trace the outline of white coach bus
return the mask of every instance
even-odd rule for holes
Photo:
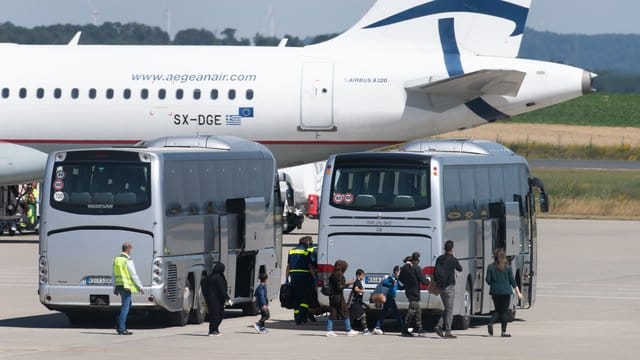
[[[328,277],[337,259],[345,259],[349,265],[349,279],[358,267],[366,271],[365,287],[369,295],[383,277],[390,273],[394,265],[401,265],[403,258],[415,251],[421,252],[421,265],[427,275],[433,273],[436,258],[442,254],[445,240],[454,240],[454,251],[464,270],[456,275],[456,293],[454,309],[454,329],[468,329],[471,315],[488,313],[494,308],[484,279],[487,266],[493,261],[492,252],[498,247],[504,248],[511,259],[515,277],[524,295],[524,300],[518,304],[514,295],[512,302],[512,316],[517,306],[527,308],[534,304],[536,280],[536,193],[543,211],[547,211],[547,199],[542,181],[531,176],[525,159],[500,144],[488,141],[450,140],[421,140],[406,144],[399,151],[340,154],[329,157],[324,177],[319,220],[318,261],[319,284]],[[425,315],[439,313],[443,308],[440,297],[431,295],[423,287],[421,299]],[[409,306],[404,291],[399,291],[397,299],[399,307],[404,310]],[[319,295],[322,305],[328,305],[328,297]]]
[[[127,241],[133,244],[133,257],[145,294],[133,294],[132,312],[166,313],[173,324],[202,323],[206,315],[206,307],[200,284],[201,279],[216,262],[225,263],[229,297],[247,313],[254,313],[253,292],[259,273],[264,272],[274,279],[280,279],[282,236],[280,198],[275,160],[270,151],[260,144],[229,136],[163,138],[128,148],[111,148],[58,151],[49,156],[44,181],[39,256],[39,298],[45,307],[66,313],[72,322],[86,321],[97,314],[118,312],[120,300],[112,291],[112,259],[120,253],[122,243]]]

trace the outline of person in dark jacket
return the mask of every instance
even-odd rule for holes
[[[368,308],[368,306],[364,304],[364,295],[365,291],[364,287],[363,282],[365,278],[365,272],[361,269],[357,269],[356,274],[356,279],[353,285],[352,289],[350,307],[350,317],[355,321],[359,321],[361,326],[363,335],[367,336],[371,334],[367,326],[367,318],[366,311]]]
[[[299,239],[298,246],[292,249],[288,252],[288,263],[285,276],[287,283],[290,283],[291,291],[295,302],[294,309],[294,319],[296,324],[300,325],[307,322],[309,309],[311,285],[315,276],[315,269],[313,268],[307,247],[312,237],[304,236]]]
[[[345,288],[353,284],[353,280],[347,282],[344,275],[348,267],[347,261],[341,260],[337,260],[334,265],[334,269],[328,281],[332,290],[329,298],[330,312],[330,316],[327,322],[327,331],[326,336],[330,337],[338,335],[333,331],[333,322],[336,320],[344,320],[346,332],[346,336],[353,336],[359,333],[351,328],[349,312],[345,300],[343,292]]]
[[[420,302],[421,298],[420,293],[420,284],[427,286],[429,285],[430,281],[423,273],[421,267],[419,266],[420,258],[420,252],[414,252],[411,256],[411,262],[406,263],[401,269],[399,277],[400,282],[404,283],[406,297],[409,301],[409,307],[405,319],[404,327],[402,331],[402,336],[410,337],[415,335],[409,331],[409,327],[413,320],[415,322],[416,326],[413,332],[419,335],[422,333],[422,311]]]
[[[220,336],[219,327],[223,319],[225,303],[230,302],[227,292],[228,287],[226,279],[224,275],[225,265],[221,263],[216,263],[211,272],[205,279],[205,283],[203,288],[209,314],[209,336]]]
[[[494,262],[488,266],[487,270],[486,279],[487,284],[490,285],[490,291],[494,304],[495,310],[488,325],[488,332],[492,337],[493,333],[493,323],[499,318],[501,322],[502,337],[510,337],[511,335],[506,332],[508,319],[509,303],[514,289],[519,299],[522,299],[522,295],[515,281],[512,270],[507,260],[504,249],[500,248],[495,251],[494,258]]]
[[[445,253],[436,259],[434,274],[434,280],[440,288],[440,294],[442,302],[444,306],[444,310],[440,319],[435,329],[438,335],[446,339],[456,339],[455,335],[451,334],[451,327],[453,316],[453,310],[455,295],[455,271],[462,271],[462,267],[459,263],[453,252],[454,243],[450,240],[446,240],[444,247]]]

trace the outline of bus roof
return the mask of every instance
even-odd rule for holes
[[[207,154],[208,157],[213,153],[219,153],[221,158],[228,158],[247,157],[241,154],[249,155],[250,158],[255,158],[257,154],[261,154],[262,158],[274,158],[269,149],[263,145],[255,142],[232,136],[191,136],[189,137],[165,137],[148,141],[142,141],[135,145],[131,146],[123,146],[82,149],[72,149],[65,151],[59,151],[56,153],[77,153],[101,151],[116,151],[142,153],[149,153],[173,156],[178,155],[197,156],[197,154]]]
[[[506,164],[521,163],[526,164],[526,160],[506,147],[493,141],[460,139],[449,139],[439,140],[418,140],[407,143],[395,151],[383,152],[371,152],[349,153],[336,155],[336,161],[356,162],[360,164],[375,163],[387,161],[396,164],[428,164],[432,158],[436,159],[446,164]]]

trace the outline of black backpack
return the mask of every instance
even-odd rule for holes
[[[281,305],[281,307],[288,309],[293,309],[295,305],[294,299],[292,295],[291,288],[289,284],[286,283],[281,285],[280,289],[279,298]]]
[[[436,261],[436,265],[434,271],[434,281],[439,285],[443,285],[445,282],[447,278],[447,273],[442,263],[443,258],[440,258],[445,255],[441,255]],[[442,261],[437,261],[440,260]]]

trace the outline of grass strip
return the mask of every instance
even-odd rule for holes
[[[603,170],[534,168],[531,173],[543,180],[550,199],[550,211],[547,215],[553,217],[557,216],[566,217],[593,218],[640,219],[640,171],[628,170]]]

